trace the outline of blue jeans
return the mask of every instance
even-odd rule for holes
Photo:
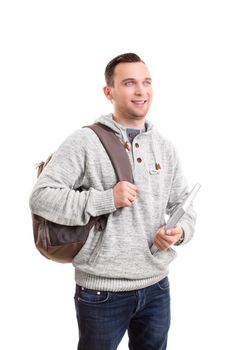
[[[152,286],[137,290],[124,292],[102,292],[83,288],[77,285],[76,287],[75,300],[76,311],[79,330],[79,337],[78,350],[116,350],[126,331],[128,329],[129,343],[129,350],[165,350],[167,345],[167,337],[170,324],[170,301],[169,282],[167,277]]]

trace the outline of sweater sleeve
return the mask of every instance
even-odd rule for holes
[[[167,204],[166,213],[170,216],[176,209],[186,198],[188,194],[188,188],[186,180],[183,174],[180,162],[176,152],[173,147],[173,154],[172,158],[173,168],[173,177],[171,189],[168,202]],[[181,218],[178,223],[183,229],[184,233],[184,241],[180,244],[184,244],[188,242],[192,239],[194,233],[196,218],[196,214],[193,205],[191,205],[185,214]]]
[[[60,224],[73,226],[74,225],[86,225],[91,216],[96,216],[110,213],[116,210],[114,203],[112,189],[100,191],[93,188],[89,188],[85,190],[80,191],[85,173],[85,151],[83,144],[84,130],[78,130],[65,140],[54,154],[52,158],[39,177],[32,191],[29,202],[30,208],[33,213],[43,217],[48,220]]]

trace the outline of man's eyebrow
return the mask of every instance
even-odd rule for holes
[[[136,81],[136,79],[132,78],[126,78],[122,80],[123,84],[125,82],[132,81]]]

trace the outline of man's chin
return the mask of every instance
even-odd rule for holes
[[[145,118],[147,113],[147,111],[145,112],[139,112],[141,113],[137,112],[133,111],[135,112],[131,113],[132,117],[137,120],[140,120]]]

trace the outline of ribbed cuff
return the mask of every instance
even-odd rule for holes
[[[189,225],[185,222],[181,220],[178,224],[182,227],[183,231],[183,237],[184,235],[182,242],[178,245],[182,245],[185,244],[191,240],[192,236],[191,234],[190,236],[190,230]]]
[[[92,216],[97,216],[111,213],[115,211],[116,209],[114,203],[113,193],[112,189],[111,189],[104,191],[98,191],[94,189],[91,189],[92,205]]]

